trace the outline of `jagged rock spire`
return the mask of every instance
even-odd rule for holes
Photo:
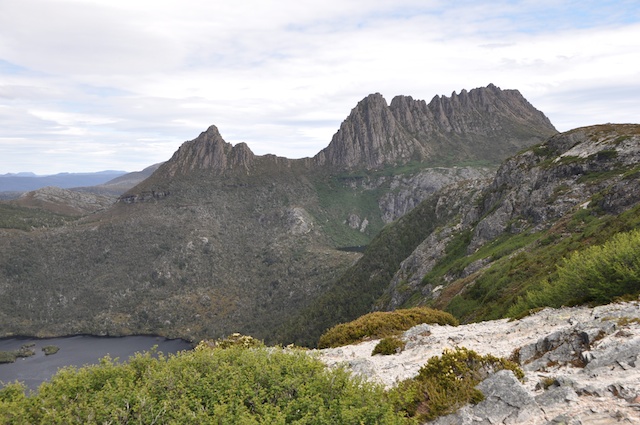
[[[194,170],[206,170],[215,175],[220,175],[230,170],[239,170],[247,173],[254,163],[255,155],[245,143],[240,143],[234,146],[224,141],[216,126],[212,125],[195,139],[184,143],[174,154],[172,158],[159,169],[158,173],[171,177],[182,174],[187,174]]]
[[[535,108],[516,90],[502,90],[491,83],[488,87],[474,89],[470,91],[462,90],[460,94],[452,93],[451,97],[435,96],[430,103],[407,96],[396,96],[389,106],[379,93],[370,95],[358,103],[336,133],[328,147],[321,151],[315,158],[319,164],[349,169],[362,167],[368,169],[417,161],[457,161],[480,160],[497,162],[529,145],[542,140],[557,132],[546,116]]]

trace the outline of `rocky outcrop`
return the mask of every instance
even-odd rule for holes
[[[478,404],[465,406],[457,412],[437,419],[433,424],[543,424],[632,423],[640,423],[640,302],[636,301],[589,308],[583,307],[548,309],[522,319],[510,321],[506,319],[458,326],[420,325],[405,332],[402,338],[406,344],[404,351],[391,356],[371,355],[373,349],[379,341],[375,340],[349,346],[318,351],[321,359],[330,366],[344,365],[354,373],[389,387],[400,381],[416,376],[420,368],[430,357],[441,355],[444,350],[463,346],[483,355],[487,354],[513,359],[519,363],[525,372],[524,384],[517,380],[511,371],[503,370],[491,375],[477,386],[486,398]]]
[[[435,285],[422,280],[446,254],[448,245],[456,237],[460,243],[464,242],[467,255],[472,255],[479,249],[500,237],[545,231],[580,208],[596,208],[600,213],[619,214],[640,202],[640,187],[638,183],[638,169],[640,162],[640,125],[616,125],[608,124],[581,128],[551,137],[544,143],[507,159],[499,169],[491,183],[485,186],[469,186],[466,195],[450,188],[437,192],[429,202],[436,202],[444,208],[457,211],[456,218],[429,235],[401,264],[390,283],[385,308],[397,308],[417,292],[423,300],[438,298],[442,284],[462,280],[490,265],[493,257],[481,258],[461,269],[449,270],[444,281]],[[466,199],[466,202],[454,209],[456,199]],[[460,290],[473,282],[468,280]]]
[[[640,125],[604,125],[581,128],[552,137],[544,144],[507,160],[499,169],[493,182],[485,191],[484,199],[478,214],[485,217],[475,226],[469,249],[469,253],[503,233],[510,227],[517,231],[525,226],[541,229],[547,227],[576,207],[589,201],[592,196],[607,187],[612,187],[613,191],[601,205],[609,211],[616,213],[640,200],[640,189],[631,179],[625,179],[624,173],[640,163]]]
[[[399,175],[391,177],[390,190],[381,197],[378,202],[382,219],[386,224],[398,219],[410,211],[421,202],[436,192],[446,187],[462,181],[468,181],[479,187],[488,183],[488,179],[494,175],[494,171],[488,168],[470,167],[456,167],[448,168],[438,167],[424,170],[412,175]]]
[[[80,216],[92,213],[108,208],[115,202],[116,198],[112,197],[59,188],[50,186],[25,193],[12,203],[22,206],[33,208],[38,208],[62,214]]]
[[[431,422],[435,425],[507,424],[535,423],[536,419],[544,417],[544,413],[534,397],[526,391],[511,371],[503,370],[489,376],[476,387],[484,394],[485,399],[476,405],[464,407],[454,414],[443,417]]]
[[[196,170],[205,170],[214,175],[222,175],[231,170],[239,170],[246,173],[250,170],[254,163],[255,156],[244,142],[233,146],[223,140],[216,126],[212,125],[198,137],[190,142],[186,142],[174,153],[173,157],[159,168],[157,174],[170,178],[180,175],[186,175]]]
[[[384,98],[381,94],[377,93],[368,96],[357,104],[349,116],[341,125],[328,147],[321,151],[315,158],[320,165],[328,165],[346,168],[362,167],[367,169],[378,168],[386,164],[404,163],[412,160],[420,160],[429,156],[428,148],[421,145],[419,141],[407,134],[396,121]]]
[[[464,90],[458,95],[454,92],[451,97],[437,96],[428,104],[422,100],[415,100],[409,96],[396,96],[389,106],[379,93],[370,95],[357,105],[332,139],[331,143],[314,158],[318,164],[347,169],[361,168],[374,169],[384,166],[429,161],[442,164],[464,161],[486,161],[495,163],[523,148],[543,140],[557,131],[543,114],[528,103],[517,90],[503,90],[491,84],[486,87],[468,91]]]

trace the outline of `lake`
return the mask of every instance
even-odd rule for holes
[[[36,344],[31,349],[35,351],[35,356],[23,358],[17,358],[14,363],[0,364],[0,381],[6,384],[17,380],[23,382],[29,389],[36,389],[44,381],[48,380],[60,368],[66,366],[75,366],[79,367],[88,364],[97,364],[101,358],[107,355],[124,361],[137,352],[149,351],[153,346],[158,345],[158,350],[166,355],[175,353],[179,351],[191,349],[191,345],[186,341],[178,339],[169,340],[163,337],[147,336],[102,337],[82,335],[67,337],[43,339],[23,338],[10,338],[0,339],[0,351],[9,351],[18,350],[24,344]],[[46,356],[41,348],[49,345],[54,345],[61,349],[55,354]]]

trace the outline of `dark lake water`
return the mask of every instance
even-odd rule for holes
[[[162,337],[147,336],[103,337],[80,335],[79,336],[45,339],[16,338],[0,339],[0,351],[11,351],[20,349],[21,345],[33,343],[36,345],[32,348],[36,354],[30,357],[18,358],[15,363],[0,364],[0,385],[17,380],[23,382],[31,389],[35,389],[44,381],[49,379],[60,368],[66,366],[75,366],[79,367],[88,364],[97,364],[101,358],[107,355],[124,361],[137,352],[149,351],[153,346],[158,345],[158,351],[168,354],[190,349],[191,345],[186,341],[177,339],[169,340]],[[55,354],[46,356],[41,348],[53,344],[61,349]]]

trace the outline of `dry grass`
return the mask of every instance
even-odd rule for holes
[[[343,346],[367,339],[382,338],[397,334],[419,324],[425,323],[458,326],[458,321],[451,314],[441,311],[423,307],[417,307],[409,309],[403,309],[390,312],[377,312],[366,314],[351,322],[340,324],[331,328],[320,337],[317,348],[326,348]]]

